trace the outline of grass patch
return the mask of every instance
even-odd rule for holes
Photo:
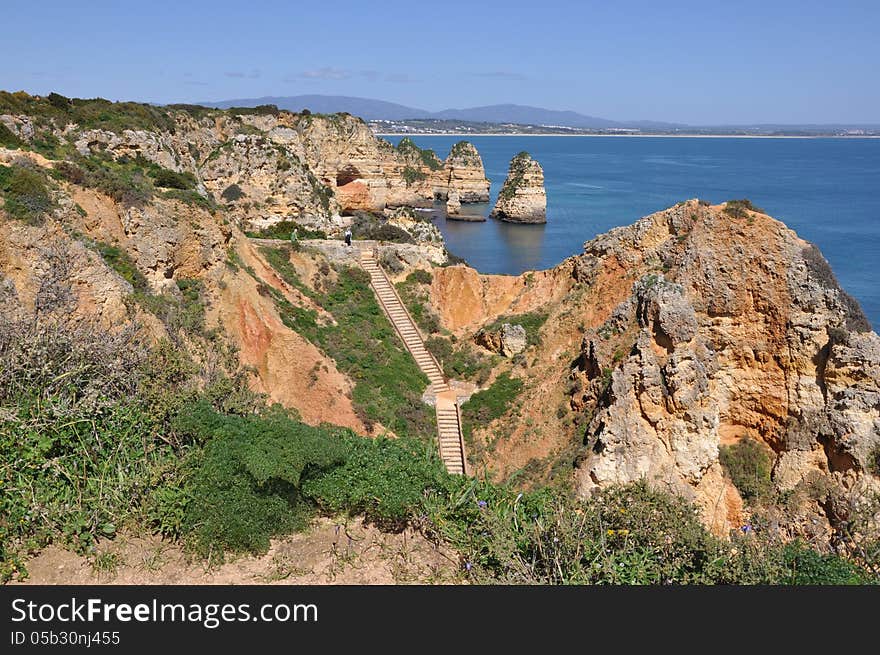
[[[169,333],[173,336],[183,333],[192,336],[204,335],[205,313],[206,299],[204,293],[204,286],[201,280],[181,278],[176,281],[178,295],[167,291],[156,295],[140,292],[136,292],[132,297],[141,307],[153,314],[162,321]]]
[[[445,374],[448,378],[471,381],[480,386],[487,381],[497,360],[495,357],[486,357],[466,344],[460,344],[456,347],[449,338],[439,336],[432,336],[425,340],[425,346],[440,364]]]
[[[7,127],[4,123],[0,122],[0,146],[12,149],[18,149],[24,146],[25,144],[20,138]]]
[[[506,414],[523,389],[523,381],[513,378],[507,373],[501,373],[489,388],[472,395],[469,400],[461,405],[461,411],[463,426],[463,434],[468,440],[472,440],[474,427],[478,425],[484,425]]]
[[[399,154],[408,160],[418,165],[423,165],[432,170],[439,170],[443,165],[433,150],[419,148],[411,138],[405,136],[398,144],[396,148]]]
[[[420,398],[429,381],[400,343],[396,333],[376,302],[367,273],[360,269],[347,267],[339,270],[336,282],[322,295],[313,294],[312,298],[335,319],[335,325],[319,325],[315,311],[294,306],[277,293],[270,290],[285,324],[316,345],[336,363],[337,367],[355,382],[351,401],[358,416],[368,427],[377,421],[399,436],[410,436],[425,439],[434,433],[434,416]]]
[[[298,290],[307,297],[317,300],[319,296],[303,282],[289,258],[290,250],[286,248],[260,247],[259,250],[266,260],[269,265],[278,273],[285,282]]]

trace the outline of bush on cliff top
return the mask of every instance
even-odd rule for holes
[[[765,214],[766,212],[762,209],[753,205],[751,201],[747,199],[740,199],[738,200],[730,200],[726,202],[723,212],[735,218],[748,218],[748,211]]]
[[[33,96],[23,92],[10,93],[5,91],[0,91],[0,114],[26,115],[39,121],[51,121],[58,127],[62,128],[69,123],[75,123],[84,129],[103,129],[119,133],[126,129],[174,132],[175,124],[173,119],[164,108],[151,105],[132,102],[112,102],[101,98],[89,99],[69,98],[53,93],[45,97]]]

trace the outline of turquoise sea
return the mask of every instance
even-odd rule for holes
[[[543,165],[548,199],[548,223],[544,226],[512,225],[490,219],[484,223],[448,222],[439,206],[434,215],[451,251],[482,272],[511,274],[550,267],[581,251],[583,242],[613,227],[626,224],[685,199],[697,197],[715,202],[745,197],[820,247],[843,287],[858,299],[875,328],[880,325],[880,285],[877,280],[877,268],[880,263],[880,139],[792,139],[621,137],[468,137],[480,151],[491,184],[492,202],[502,185],[510,158],[525,149]],[[459,136],[418,136],[412,138],[420,147],[433,149],[444,159]],[[490,205],[464,206],[469,211],[488,215]],[[401,137],[384,137],[395,144]]]

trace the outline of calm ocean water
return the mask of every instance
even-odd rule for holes
[[[554,266],[568,256],[581,252],[583,243],[598,234],[689,198],[699,197],[716,203],[733,198],[748,198],[820,248],[844,288],[858,299],[876,330],[880,325],[880,285],[876,280],[880,253],[880,139],[750,139],[700,138],[470,137],[480,152],[491,184],[492,203],[501,187],[511,158],[521,150],[527,150],[543,165],[548,201],[548,223],[544,226],[512,225],[493,220],[482,223],[447,222],[441,211],[434,216],[451,250],[482,272],[514,274]],[[434,149],[442,159],[460,137],[444,136],[413,137],[420,147]],[[467,211],[488,214],[491,205],[464,206]],[[396,144],[400,137],[384,137]]]

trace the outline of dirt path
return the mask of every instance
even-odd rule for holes
[[[266,554],[261,556],[241,556],[211,569],[202,561],[186,554],[180,547],[155,538],[124,535],[101,544],[96,557],[87,558],[55,546],[48,547],[26,564],[30,576],[23,584],[385,584],[446,584],[463,582],[457,557],[453,551],[436,547],[411,529],[398,534],[383,533],[357,519],[346,523],[321,518],[311,530],[274,541]]]

